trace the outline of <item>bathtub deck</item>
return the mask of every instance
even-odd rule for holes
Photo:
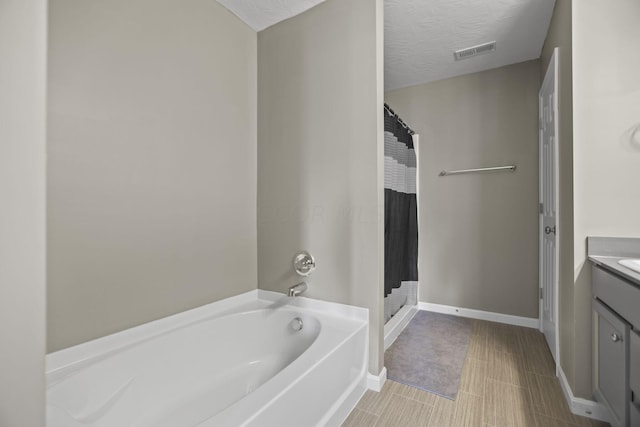
[[[608,424],[575,415],[570,412],[555,374],[554,364],[541,332],[531,329],[476,320],[464,366],[459,393],[456,400],[452,401],[430,393],[388,380],[380,393],[367,391],[342,427],[417,426],[434,427],[461,426],[604,426]]]

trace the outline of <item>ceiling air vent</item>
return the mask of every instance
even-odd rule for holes
[[[496,42],[495,41],[486,43],[468,48],[458,50],[454,52],[454,57],[456,61],[469,58],[475,56],[482,54],[489,53],[495,51],[496,47]]]

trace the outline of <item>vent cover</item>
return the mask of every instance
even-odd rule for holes
[[[468,48],[458,50],[454,52],[454,57],[456,61],[469,58],[478,55],[492,52],[496,50],[496,41],[490,42]]]

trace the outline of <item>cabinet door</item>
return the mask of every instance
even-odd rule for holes
[[[640,331],[636,330],[630,333],[630,387],[632,392],[630,410],[630,426],[640,426]]]
[[[614,419],[613,425],[628,426],[629,395],[628,358],[629,334],[629,325],[617,316],[599,301],[595,301],[595,308],[598,314],[598,382],[597,395],[609,409]]]

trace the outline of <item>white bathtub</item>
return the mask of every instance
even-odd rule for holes
[[[126,427],[293,426],[339,425],[365,391],[367,355],[367,310],[301,298],[292,299],[270,292],[254,291],[47,355],[47,427]]]

